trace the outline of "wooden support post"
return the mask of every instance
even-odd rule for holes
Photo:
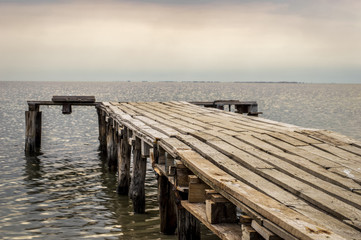
[[[189,185],[189,178],[188,176],[193,173],[187,168],[185,166],[180,160],[175,160],[176,172],[176,185],[180,187],[188,187]]]
[[[30,107],[29,105],[29,111],[26,111],[25,114],[26,129],[25,134],[25,152],[29,154],[39,151],[41,144],[41,128],[42,114],[39,110],[39,106],[31,108]]]
[[[71,114],[72,112],[72,108],[71,104],[67,103],[64,103],[62,107],[62,114]]]
[[[112,128],[114,127],[114,122],[112,118],[110,118],[108,119],[107,130],[107,162],[109,169],[109,170],[114,171],[118,168],[116,168],[117,162],[117,146],[116,141],[117,143],[116,129]]]
[[[130,179],[130,166],[131,150],[131,146],[129,145],[127,131],[126,129],[123,129],[120,141],[120,146],[118,150],[118,185],[117,190],[118,194],[125,195],[127,195],[129,191]]]
[[[206,189],[207,189],[207,185],[200,180],[197,176],[193,175],[189,175],[189,186],[188,201],[191,203],[200,203],[205,202],[206,196],[205,188]]]
[[[210,199],[206,199],[206,214],[208,222],[212,224],[223,223],[234,223],[237,221],[236,210],[236,206],[221,195],[216,193],[212,194],[211,193]]]
[[[99,148],[101,152],[106,153],[107,149],[107,145],[106,140],[107,139],[106,134],[106,118],[105,114],[101,109],[97,108],[98,120],[99,136],[98,138],[100,143],[100,147]]]
[[[166,160],[166,157],[164,149],[158,146],[158,164],[165,164]]]
[[[178,239],[181,240],[196,240],[200,239],[200,223],[198,219],[196,218],[184,208],[179,206],[178,209],[177,213],[178,213],[177,217],[178,231]]]
[[[258,104],[255,102],[250,102],[246,103],[240,104],[235,104],[236,113],[241,113],[239,114],[247,113],[247,115],[254,116],[259,116],[257,115],[261,113],[259,112],[258,111]]]
[[[249,108],[249,110],[248,115],[253,116],[258,116],[258,104],[256,103],[254,104],[252,104]]]
[[[132,199],[134,211],[136,213],[144,213],[145,211],[145,191],[144,187],[145,187],[146,165],[146,158],[142,158],[141,155],[141,140],[137,137],[135,140],[133,147],[133,172],[131,180],[129,195],[130,198]]]
[[[128,137],[129,145],[133,145],[134,144],[135,136],[133,133],[133,130],[132,130],[128,128],[127,127]]]
[[[262,238],[251,226],[242,224],[241,226],[242,230],[242,240],[261,240]]]
[[[250,225],[251,225],[252,219],[252,218],[247,215],[243,213],[242,214],[241,213],[239,217],[239,221],[241,224]]]
[[[150,156],[150,150],[151,146],[147,144],[147,143],[142,140],[141,143],[141,154],[143,158],[146,158]]]
[[[216,107],[217,109],[224,110],[224,105],[218,105],[217,103]]]
[[[160,175],[158,179],[158,198],[159,202],[160,220],[160,231],[165,234],[174,234],[175,231],[177,226],[177,218],[176,207],[174,197],[174,193],[172,190],[173,187],[166,176]]]
[[[175,175],[175,169],[171,167],[174,167],[174,159],[170,154],[166,153],[166,159],[165,166],[166,174],[169,175]]]

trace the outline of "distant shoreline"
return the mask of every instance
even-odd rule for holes
[[[61,81],[55,80],[49,80],[45,81],[41,80],[20,80],[16,81],[12,80],[11,81],[5,80],[0,80],[0,82],[7,83],[13,82],[12,83],[28,82],[37,83],[35,82],[42,83],[53,83],[51,82],[57,83],[55,82],[62,83],[126,83],[124,82],[133,83],[228,83],[251,84],[358,84],[356,85],[361,84],[361,83],[355,82],[356,83],[350,82],[344,82],[346,83],[340,82],[308,82],[286,81],[174,81],[170,80],[158,81],[147,80],[139,81],[121,80],[117,81],[113,80],[103,81],[87,80],[89,81],[79,80],[65,80]]]

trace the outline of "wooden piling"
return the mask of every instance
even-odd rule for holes
[[[158,147],[157,159],[157,163],[160,164],[165,164],[166,162],[166,157],[164,149],[160,147]]]
[[[118,194],[125,195],[127,195],[129,191],[130,179],[130,166],[131,150],[131,146],[129,145],[128,138],[128,132],[126,128],[124,128],[122,132],[118,150],[118,185],[117,190]]]
[[[236,210],[236,206],[225,198],[219,194],[215,193],[216,194],[211,194],[210,199],[206,199],[206,214],[208,222],[212,224],[223,223],[234,223],[237,221]]]
[[[108,120],[106,136],[107,148],[107,164],[109,168],[109,170],[113,171],[116,170],[117,161],[118,156],[117,155],[117,148],[116,141],[117,143],[116,131],[114,128],[114,122],[112,118],[109,118]]]
[[[38,106],[36,109],[27,111],[25,113],[26,130],[25,133],[25,152],[29,154],[37,152],[40,148],[41,144],[41,129],[42,113],[40,112]]]
[[[101,152],[106,153],[107,148],[106,137],[106,118],[105,114],[101,109],[97,108],[98,120],[99,137],[98,137],[100,145],[99,148]]]
[[[136,138],[133,147],[133,173],[131,178],[131,182],[129,192],[129,196],[132,200],[133,204],[133,208],[135,213],[144,213],[145,211],[145,191],[144,187],[145,187],[146,165],[146,158],[142,158],[141,153],[141,139],[137,137]]]
[[[179,240],[196,240],[200,239],[200,223],[198,219],[196,218],[184,208],[180,206],[179,206],[177,211],[178,237]]]
[[[160,175],[158,179],[158,198],[159,202],[160,220],[160,231],[165,234],[174,234],[175,231],[177,226],[177,216],[175,203],[174,194],[172,189],[173,187],[166,176]]]

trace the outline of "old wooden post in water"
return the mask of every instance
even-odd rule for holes
[[[39,150],[40,149],[41,141],[41,126],[42,114],[39,110],[39,105],[37,104],[29,104],[29,111],[26,111],[25,114],[26,129],[25,136],[26,134],[25,141],[25,149],[26,153],[33,153]]]
[[[105,153],[107,148],[106,137],[106,116],[104,111],[102,111],[98,108],[97,107],[98,122],[99,136],[99,141],[100,145],[99,147],[101,152]]]
[[[131,147],[129,143],[128,134],[127,128],[124,128],[120,137],[120,144],[118,141],[118,181],[117,192],[122,195],[127,195],[129,191],[130,179],[130,165],[131,151]]]
[[[132,199],[134,211],[136,213],[144,213],[145,211],[145,187],[146,165],[146,158],[142,157],[141,150],[141,139],[137,137],[136,136],[133,148],[133,173],[132,175],[129,196]]]
[[[25,127],[26,125],[25,134],[25,151],[27,154],[31,154],[35,153],[40,150],[41,144],[42,115],[42,112],[39,111],[41,105],[46,105],[50,106],[55,105],[63,105],[62,112],[64,114],[71,114],[72,110],[72,105],[87,106],[96,106],[98,103],[95,102],[95,96],[53,96],[52,101],[27,101],[29,110],[25,112]]]

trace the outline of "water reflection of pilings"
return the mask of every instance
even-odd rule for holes
[[[117,180],[116,174],[108,168],[107,159],[101,152],[99,155],[100,160],[99,165],[101,169],[101,173],[100,180],[103,187],[102,192],[97,194],[104,194],[104,196],[98,196],[98,198],[102,198],[107,201],[99,201],[103,206],[111,212],[116,220],[112,225],[115,227],[114,231],[120,230],[123,232],[127,232],[128,237],[134,237],[139,238],[139,236],[161,236],[159,229],[159,210],[157,206],[157,184],[155,176],[149,165],[147,173],[148,176],[146,181],[148,186],[146,193],[147,196],[146,201],[147,209],[146,214],[134,214],[131,202],[128,196],[124,196],[120,195],[116,192]],[[130,236],[133,232],[135,236]],[[175,239],[173,235],[170,239]]]
[[[24,180],[27,181],[32,181],[32,180],[41,178],[43,174],[41,162],[38,156],[42,155],[42,153],[40,152],[36,154],[31,156],[26,154],[25,157],[26,162],[25,165],[25,171],[24,175],[26,176]]]

